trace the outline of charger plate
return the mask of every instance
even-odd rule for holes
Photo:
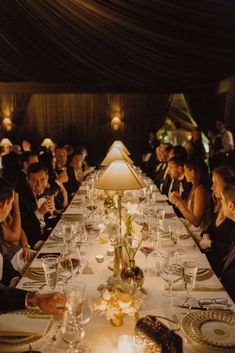
[[[235,351],[235,316],[217,312],[211,311],[201,312],[194,312],[186,315],[182,321],[182,327],[185,333],[194,341],[202,345],[206,345],[207,347],[225,349],[229,351]]]
[[[47,335],[50,331],[53,325],[53,320],[50,320],[46,333],[43,337],[36,336],[30,335],[32,336],[0,336],[0,351],[2,351],[2,348],[12,346],[19,346],[35,342],[41,339]],[[27,309],[25,310],[20,310],[15,312],[15,315],[22,314],[33,316],[40,316],[44,315],[48,318],[48,315],[44,314],[39,310],[35,309]]]

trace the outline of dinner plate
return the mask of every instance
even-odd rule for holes
[[[37,341],[43,337],[36,336],[30,335],[32,336],[0,336],[0,352],[7,346],[18,346],[28,344]],[[36,316],[40,315],[40,316],[44,315],[42,312],[36,309],[32,310],[33,309],[28,309],[24,310],[20,310],[15,312],[16,315],[21,314],[29,315],[31,316],[35,315]],[[50,331],[53,325],[53,321],[51,320],[49,324],[46,333],[46,336]]]
[[[218,348],[223,349],[234,352],[235,348],[235,316],[229,315],[223,313],[210,311],[203,311],[201,312],[194,312],[186,315],[182,321],[182,327],[185,333],[194,341],[202,345],[212,348]]]
[[[213,276],[214,272],[209,268],[199,268],[197,271],[197,275],[196,279],[199,281],[205,280],[208,279]]]

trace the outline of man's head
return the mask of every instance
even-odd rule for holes
[[[25,153],[26,152],[31,150],[31,142],[29,140],[25,139],[23,139],[21,145],[22,145],[22,149]]]
[[[184,161],[177,157],[174,157],[168,161],[168,171],[171,177],[176,179],[178,178],[182,178],[184,174]]]
[[[14,192],[12,185],[5,179],[4,178],[0,178],[0,222],[4,221],[10,212],[12,207],[13,198]]]
[[[46,168],[43,164],[39,163],[34,163],[28,166],[28,173],[27,180],[33,192],[37,194],[42,194],[47,186],[48,180],[48,172]]]
[[[22,170],[27,173],[29,165],[34,163],[38,163],[39,161],[38,156],[35,152],[31,151],[26,151],[28,152],[25,152],[21,155],[20,160]]]
[[[231,177],[224,180],[225,185],[221,193],[221,197],[223,213],[224,213],[225,217],[232,219],[235,223],[235,177]]]
[[[221,120],[216,120],[216,129],[221,133],[225,128],[225,123]]]
[[[160,150],[164,161],[167,161],[168,160],[168,156],[170,151],[173,147],[170,143],[161,143],[160,146]]]
[[[83,160],[83,156],[81,152],[74,152],[73,156],[72,157],[71,165],[76,168],[77,167],[81,167],[84,159]]]
[[[61,168],[65,166],[66,166],[67,162],[67,152],[65,148],[63,147],[57,147],[55,150],[55,157],[57,166]]]

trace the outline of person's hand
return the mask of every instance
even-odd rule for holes
[[[38,209],[39,213],[43,215],[47,213],[48,212],[52,212],[54,209],[54,202],[53,198],[49,198],[45,201],[44,201],[40,208]]]
[[[173,192],[169,194],[169,200],[172,204],[176,204],[180,201],[181,197],[180,197],[179,193],[175,192]]]
[[[203,250],[207,249],[211,247],[211,240],[206,238],[201,238],[203,239],[199,241],[199,245],[202,250]]]
[[[36,251],[32,250],[31,249],[26,247],[22,247],[22,252],[20,256],[21,259],[25,262],[31,262],[34,257],[36,253]]]
[[[210,239],[210,234],[209,233],[205,233],[202,235],[202,239],[205,239],[210,240],[211,238]]]
[[[50,314],[63,314],[63,313],[65,309],[66,298],[63,294],[59,293],[51,293],[47,294],[35,294],[35,305],[39,307],[43,312]]]
[[[61,171],[56,180],[63,184],[64,183],[68,182],[69,178],[68,179],[68,175],[66,171]]]

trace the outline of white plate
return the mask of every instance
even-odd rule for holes
[[[194,312],[189,314],[185,316],[182,322],[182,327],[186,334],[192,339],[198,343],[204,345],[211,347],[218,348],[222,348],[234,352],[235,348],[235,316],[229,315],[222,313],[210,311],[204,312]]]

